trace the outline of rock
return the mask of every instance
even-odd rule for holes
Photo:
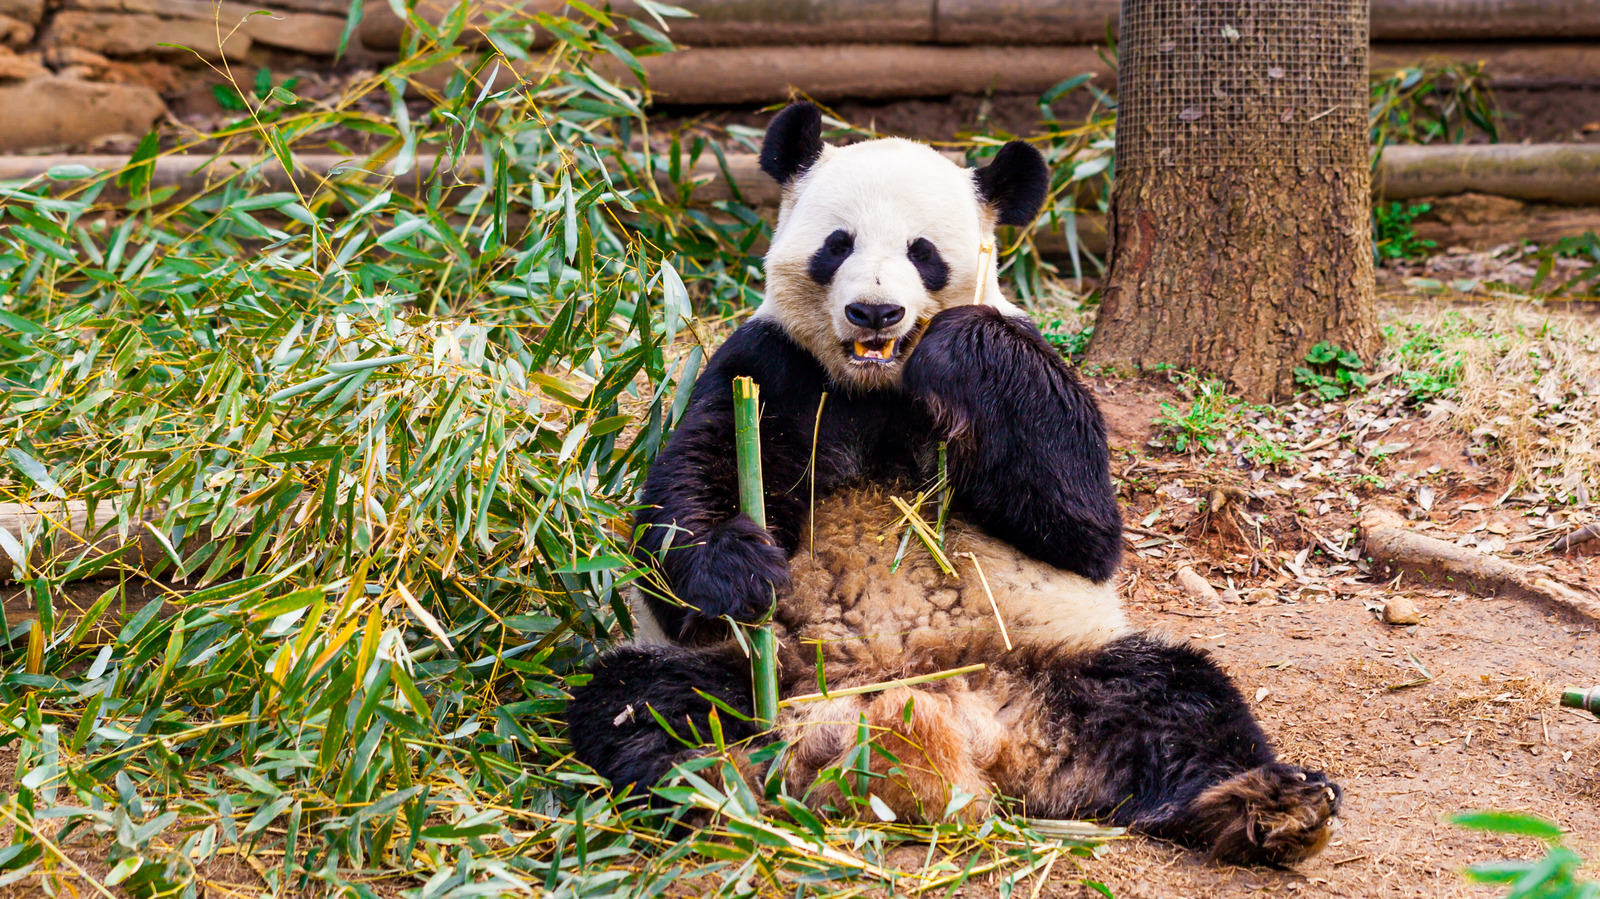
[[[63,46],[53,48],[45,53],[44,62],[56,71],[58,77],[85,80],[101,80],[111,67],[110,60],[99,54],[80,48]]]
[[[48,76],[49,71],[35,54],[17,55],[6,49],[0,48],[0,82],[20,82]],[[9,120],[6,128],[12,127]]]
[[[1221,601],[1219,595],[1206,579],[1189,567],[1183,567],[1177,572],[1176,579],[1181,587],[1193,597],[1207,603],[1216,603]]]
[[[336,54],[345,26],[345,19],[307,13],[275,13],[271,15],[255,15],[245,20],[244,29],[256,43],[312,55],[331,56]]]
[[[1407,597],[1401,596],[1395,596],[1390,598],[1385,602],[1383,610],[1383,621],[1387,624],[1400,626],[1420,624],[1421,620],[1420,614],[1414,603]]]
[[[45,7],[45,0],[0,0],[0,15],[25,23],[31,26],[37,26],[42,19]]]
[[[0,13],[0,45],[8,46],[14,49],[22,49],[30,44],[35,33],[34,25],[5,14]]]
[[[74,46],[58,46],[46,51],[44,58],[48,65],[59,68],[69,66],[86,66],[94,68],[106,68],[111,63],[108,58],[100,54]]]
[[[47,36],[47,44],[52,47],[76,47],[113,57],[141,56],[151,54],[191,56],[195,54],[206,60],[220,60],[223,53],[232,58],[240,58],[250,49],[251,39],[247,33],[223,28],[219,34],[227,39],[220,52],[218,47],[219,29],[215,21],[183,18],[167,19],[151,14],[63,10],[52,21]]]
[[[1275,603],[1277,599],[1277,592],[1268,588],[1257,588],[1250,591],[1247,595],[1247,602],[1252,603],[1266,605],[1270,605]]]
[[[129,85],[103,84],[53,77],[41,77],[20,84],[0,85],[0,120],[7,124],[0,132],[0,153],[50,146],[78,144],[113,134],[142,135],[167,112],[158,94],[147,88]]]

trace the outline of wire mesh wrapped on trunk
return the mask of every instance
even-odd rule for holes
[[[1353,167],[1366,166],[1367,103],[1368,3],[1364,0],[1122,0],[1119,55],[1119,96],[1116,162],[1119,171],[1146,167],[1257,166]]]

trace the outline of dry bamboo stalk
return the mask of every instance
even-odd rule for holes
[[[980,243],[977,267],[977,280],[973,303],[980,306],[984,305],[989,267],[994,254],[995,246],[993,239],[986,239]]]
[[[829,690],[826,694],[822,693],[803,694],[781,701],[778,705],[782,707],[884,691],[902,686],[912,686],[978,672],[986,669],[986,663],[975,664],[912,677],[902,678],[853,687]]]
[[[976,554],[972,551],[961,554],[966,556],[973,564],[997,622],[1007,651],[1012,650],[1013,646],[1008,634],[1004,621],[993,593],[987,581]]]
[[[902,513],[902,519],[908,522],[913,530],[922,541],[943,572],[953,578],[959,579],[959,574],[941,548],[936,535],[916,510],[897,496],[891,496],[890,500]],[[899,527],[897,521],[895,527]]]

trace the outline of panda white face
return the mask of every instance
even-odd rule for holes
[[[940,310],[974,300],[980,242],[993,234],[995,214],[982,204],[972,170],[959,166],[927,146],[893,137],[844,147],[829,147],[787,188],[767,261],[767,292],[760,316],[777,318],[791,335],[817,357],[839,384],[870,389],[898,384],[901,367],[923,326]]]
[[[761,155],[762,168],[783,185],[783,200],[766,263],[766,297],[756,317],[774,321],[822,363],[837,386],[866,390],[894,387],[922,329],[939,311],[976,300],[980,244],[993,238],[996,224],[1025,225],[1036,215],[1048,189],[1049,173],[1039,152],[1019,141],[1005,145],[989,166],[975,170],[962,167],[926,145],[892,137],[837,148],[822,144],[820,110],[801,102],[781,111],[769,127]],[[983,302],[1016,314],[1000,293],[993,264],[983,286]]]

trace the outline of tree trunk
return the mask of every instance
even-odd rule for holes
[[[1277,168],[1200,170],[1149,168],[1117,174],[1111,235],[1114,256],[1087,361],[1130,369],[1165,364],[1218,376],[1239,394],[1258,399],[1283,398],[1295,391],[1293,371],[1313,345],[1328,340],[1371,360],[1380,343],[1375,314],[1369,182],[1366,170],[1350,171]]]
[[[1088,361],[1122,368],[1168,365],[1221,377],[1235,391],[1255,399],[1283,398],[1295,392],[1294,370],[1312,346],[1327,340],[1370,361],[1379,346],[1370,227],[1370,180],[1366,143],[1366,0],[1123,0],[1117,159],[1111,230],[1112,259]]]

